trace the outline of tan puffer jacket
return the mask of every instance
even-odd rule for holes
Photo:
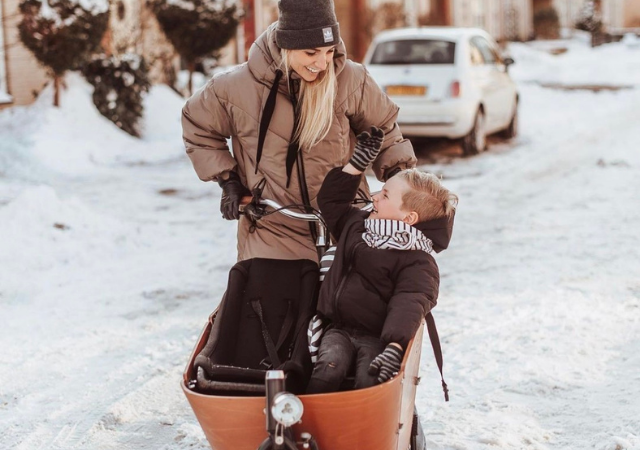
[[[265,183],[263,197],[272,199],[283,205],[303,204],[295,167],[288,188],[285,161],[294,123],[294,111],[289,96],[288,83],[284,78],[280,81],[276,103],[266,136],[262,156],[255,174],[256,155],[260,122],[267,98],[281,63],[280,52],[275,42],[274,24],[258,38],[251,48],[248,62],[228,72],[217,75],[189,99],[183,109],[183,137],[187,152],[200,179],[214,182],[223,171],[236,170],[245,186],[251,189],[264,179]],[[377,178],[382,179],[384,172],[395,167],[413,167],[416,161],[411,143],[403,138],[396,123],[398,108],[377,86],[363,66],[346,59],[344,45],[341,41],[334,58],[338,86],[333,122],[327,136],[314,147],[303,152],[306,181],[312,206],[317,207],[316,197],[326,174],[333,168],[346,164],[354,149],[356,135],[374,125],[386,131],[383,148],[373,166]],[[317,253],[307,223],[286,218],[278,213],[262,218],[259,227],[249,232],[249,221],[242,216],[238,226],[238,261],[257,257],[280,259],[304,259],[317,260]],[[369,190],[364,177],[362,188],[368,195]],[[233,155],[225,140],[230,137]]]

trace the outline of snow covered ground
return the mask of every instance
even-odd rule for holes
[[[441,295],[435,314],[444,348],[445,376],[451,390],[451,402],[444,403],[430,346],[425,340],[417,402],[430,449],[555,449],[640,450],[640,152],[640,48],[617,43],[591,49],[579,42],[567,42],[569,52],[554,57],[537,46],[511,45],[517,64],[511,68],[521,93],[521,133],[514,143],[499,143],[480,156],[424,167],[440,174],[461,199],[451,248],[437,257],[442,274]],[[220,219],[218,187],[198,181],[182,148],[179,117],[183,100],[165,87],[155,86],[147,98],[144,139],[129,138],[95,111],[90,100],[91,87],[72,73],[59,110],[51,109],[51,91],[45,91],[35,105],[0,112],[0,438],[0,449],[134,449],[177,450],[210,448],[179,387],[181,373],[197,336],[225,288],[227,271],[235,260],[234,225]],[[605,84],[630,86],[617,92],[565,91],[540,85]]]

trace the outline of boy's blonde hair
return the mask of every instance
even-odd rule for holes
[[[419,222],[445,217],[451,217],[455,210],[458,202],[458,197],[443,186],[436,175],[429,173],[423,172],[417,169],[408,169],[400,172],[396,175],[406,180],[410,188],[402,197],[403,204],[402,207],[404,210],[415,211],[419,217]]]

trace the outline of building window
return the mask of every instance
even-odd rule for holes
[[[4,20],[2,12],[2,5],[0,5],[0,104],[4,103],[8,103],[12,102],[12,98],[8,92],[7,80],[6,65],[6,61],[7,49],[5,46],[4,37],[4,33],[3,24]]]

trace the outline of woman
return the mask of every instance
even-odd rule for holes
[[[183,136],[187,152],[200,179],[219,182],[223,190],[221,210],[225,219],[238,219],[238,200],[257,186],[263,187],[263,196],[284,205],[308,203],[317,208],[316,197],[325,175],[333,168],[346,164],[354,149],[356,135],[374,125],[386,133],[382,150],[372,167],[378,179],[384,180],[396,171],[414,166],[416,161],[410,141],[403,139],[396,123],[398,109],[379,88],[362,66],[346,59],[332,0],[280,0],[279,5],[279,20],[268,28],[251,46],[248,62],[231,71],[217,75],[187,101],[183,109]],[[274,214],[261,219],[258,227],[253,227],[247,218],[240,217],[238,232],[238,260],[257,258],[317,260],[315,243],[307,223]],[[369,191],[363,176],[362,188],[368,195]],[[231,137],[233,155],[225,140]]]

